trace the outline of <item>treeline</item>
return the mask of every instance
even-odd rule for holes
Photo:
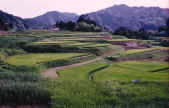
[[[141,39],[146,40],[150,39],[150,38],[153,34],[148,32],[143,29],[137,30],[137,31],[129,29],[125,27],[120,27],[114,31],[113,34],[115,35],[119,35],[126,36],[128,38]]]
[[[6,31],[10,30],[13,26],[12,24],[6,23],[5,22],[3,19],[3,18],[0,17],[0,30],[2,30]]]
[[[161,26],[159,29],[159,32],[164,31],[162,32],[166,32],[166,33],[169,37],[169,17],[166,22],[166,25],[165,26]]]
[[[151,39],[156,36],[158,37],[161,36],[169,36],[169,19],[167,19],[166,24],[165,26],[161,26],[158,30],[159,31],[149,32],[150,31],[143,29],[145,28],[142,28],[138,30],[132,30],[126,27],[120,27],[113,32],[114,35],[121,35],[125,36],[129,38],[140,39],[146,40]]]
[[[95,24],[97,23],[89,19],[85,19],[83,15],[81,16],[80,17],[77,22],[71,22],[73,21],[66,22],[62,22],[64,21],[58,22],[56,23],[56,27],[58,27],[63,30],[79,31],[90,32],[101,32],[102,30],[102,29],[99,25]]]

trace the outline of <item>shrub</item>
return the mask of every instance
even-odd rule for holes
[[[8,80],[14,81],[14,82],[18,81],[25,82],[29,81],[30,82],[37,82],[41,80],[41,77],[40,79],[39,74],[32,73],[28,72],[30,73],[24,73],[26,72],[23,73],[19,72],[21,73],[9,72],[0,72],[0,79],[1,81]]]
[[[50,96],[49,92],[45,89],[41,87],[40,86],[39,84],[27,82],[19,82],[8,81],[4,82],[1,82],[0,93],[0,105],[32,105],[32,104],[36,105],[41,104],[39,105],[48,104],[50,100]]]
[[[39,76],[39,74],[31,73],[24,73],[6,72],[0,72],[0,105],[48,105],[50,101],[50,94],[46,88],[41,84],[42,80]]]

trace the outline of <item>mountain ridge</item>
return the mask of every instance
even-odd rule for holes
[[[107,28],[111,30],[114,30],[120,27],[125,27],[136,30],[139,29],[143,28],[146,29],[157,29],[161,26],[165,25],[165,22],[168,17],[169,19],[169,9],[162,8],[156,7],[130,7],[126,5],[117,5],[97,11],[86,14],[84,14],[85,18],[88,19],[95,21],[98,24]]]
[[[130,29],[140,29],[140,28],[157,30],[159,27],[165,25],[165,21],[168,17],[169,19],[169,8],[151,7],[147,7],[139,6],[141,7],[133,6],[135,7],[130,7],[126,5],[122,4],[123,5],[116,5],[103,9],[93,12],[88,13],[86,14],[82,14],[86,19],[90,19],[94,21],[99,25],[112,31],[120,27],[126,27]],[[36,17],[23,19],[23,18],[15,16],[11,14],[5,13],[7,12],[0,11],[0,17],[5,16],[8,22],[13,24],[15,28],[17,26],[16,24],[24,25],[24,28],[29,28],[27,27],[34,29],[42,29],[55,24],[60,21],[66,22],[71,21],[76,22],[80,16],[74,13],[65,12],[53,11],[48,12],[44,14],[40,15]]]
[[[14,30],[19,29],[26,29],[27,27],[26,23],[25,22],[21,17],[15,16],[11,14],[9,14],[1,10],[0,11],[0,23],[1,21],[0,27],[1,25],[0,29],[4,28],[2,27],[8,25],[9,26],[13,29],[16,29]]]
[[[58,11],[51,11],[49,12],[48,12],[39,16],[33,18],[25,19],[24,19],[28,25],[29,26],[33,28],[38,28],[42,27],[43,29],[43,27],[50,26],[56,24],[56,22],[60,22],[61,21],[66,22],[71,21],[76,22],[77,18],[78,20],[78,15],[77,15],[73,13],[64,12],[62,13]]]

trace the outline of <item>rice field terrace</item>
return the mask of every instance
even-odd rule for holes
[[[57,53],[59,54],[51,53],[45,53],[43,54],[26,54],[18,55],[10,57],[6,60],[7,63],[12,65],[21,66],[25,65],[26,66],[32,66],[46,62],[52,61],[63,60],[69,59],[74,57],[78,57],[87,55],[88,54],[78,53]]]
[[[14,33],[10,32],[0,36],[0,108],[10,108],[9,106],[28,108],[96,108],[167,108],[168,104],[169,96],[168,92],[169,88],[168,86],[169,78],[168,56],[169,48],[156,43],[156,40],[147,40],[129,39],[124,36],[114,35],[104,32],[76,32],[62,31],[32,30]]]

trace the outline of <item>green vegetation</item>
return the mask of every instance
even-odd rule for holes
[[[6,59],[5,58],[5,56],[3,52],[0,52],[0,60]]]
[[[90,72],[101,67],[106,66],[106,64],[101,63],[103,62],[98,61],[97,62],[84,65],[76,67],[65,69],[58,72],[60,77],[57,79],[62,80],[76,80],[74,81],[83,80],[81,81],[85,80],[89,80]]]
[[[49,103],[50,99],[50,95],[47,89],[44,88],[41,84],[42,80],[39,76],[39,74],[31,73],[23,73],[5,72],[0,72],[0,99],[1,97],[0,105],[14,105],[12,106],[19,105],[30,105],[34,104],[39,105],[46,105]]]
[[[168,69],[169,71],[168,65],[167,63],[157,62],[147,62],[149,61],[143,62],[129,61],[127,62],[113,63],[110,67],[106,69],[99,72],[95,73],[94,78],[94,80],[99,81],[112,80],[125,81],[140,80],[141,82],[144,81],[168,81],[168,74],[169,76]],[[157,72],[154,71],[159,70],[161,69],[161,71]]]
[[[162,108],[167,107],[168,97],[168,86],[167,88],[168,82],[148,82],[138,83],[126,82],[112,81],[100,82],[80,81],[62,81],[54,80],[56,81],[51,81],[47,84],[50,84],[48,85],[53,96],[52,97],[52,107],[57,108],[63,107],[74,108],[82,108],[85,106],[88,108],[99,108],[97,107],[104,108],[113,107],[124,108],[128,107],[133,108],[131,107],[138,108],[152,108],[150,107],[157,108]]]
[[[114,40],[110,40],[110,42],[124,42],[135,41],[139,41],[135,39],[112,39]]]
[[[71,21],[67,22],[65,22],[61,21],[56,23],[56,27],[58,27],[63,30],[77,31],[90,32],[101,32],[102,30],[103,29],[99,26],[93,21],[89,19],[85,19],[83,15],[81,16],[80,17],[76,23]]]
[[[138,53],[147,52],[155,50],[169,50],[169,48],[167,47],[152,47],[154,48],[141,49],[137,49],[125,51],[127,52],[124,54],[133,54]]]
[[[81,56],[85,56],[87,54],[81,53],[60,53],[56,54],[52,53],[47,53],[49,54],[26,54],[13,56],[7,59],[7,63],[18,66],[24,66],[22,65],[28,66],[32,66],[46,62],[57,60],[64,60],[69,59],[73,57]]]
[[[104,36],[109,35],[108,33],[100,32],[81,32],[59,31],[59,32],[43,30],[29,30],[20,32],[5,34],[7,35],[0,36],[0,105],[9,105],[13,106],[24,105],[41,105],[50,106],[54,108],[109,108],[167,108],[169,98],[168,92],[169,70],[167,62],[168,51],[168,47],[162,47],[160,42],[153,40],[147,40],[129,39],[121,35],[119,36],[113,35],[111,40],[106,40]],[[143,50],[136,47],[127,49],[125,45],[113,45],[113,42],[134,42],[132,41],[141,43],[152,44],[151,49],[143,46]],[[59,69],[59,66],[64,66],[65,68],[61,70],[57,70],[58,78],[51,79],[43,77],[44,70],[49,68],[49,72],[55,68]],[[92,29],[89,26],[82,29]],[[92,26],[92,24],[84,24],[85,26],[89,25]]]

